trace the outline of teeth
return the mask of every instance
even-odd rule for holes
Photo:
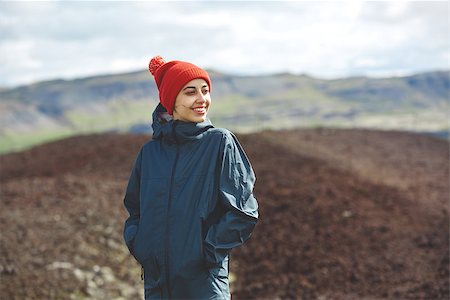
[[[203,112],[207,109],[203,108],[194,108],[193,110],[197,112]]]

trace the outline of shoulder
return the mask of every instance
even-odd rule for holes
[[[223,128],[211,128],[208,132],[210,137],[213,138],[209,141],[215,143],[220,143],[222,151],[225,149],[229,148],[233,148],[240,147],[239,141],[233,132],[227,129]]]
[[[139,151],[141,156],[142,155],[146,156],[150,153],[154,152],[155,150],[159,148],[161,142],[160,140],[156,140],[150,139],[142,145],[140,151]]]
[[[222,152],[232,152],[239,151],[239,152],[243,151],[241,146],[235,134],[231,131],[227,129],[223,128],[213,128],[211,133],[215,135],[219,141],[221,146]]]
[[[143,150],[145,148],[150,148],[159,146],[161,144],[161,140],[159,139],[150,138],[147,142],[145,142],[142,146]]]
[[[208,133],[213,136],[221,139],[224,141],[232,141],[236,139],[235,135],[229,130],[224,128],[210,128],[212,129],[208,130]]]
[[[160,140],[152,139],[148,140],[142,147],[142,148],[155,146],[156,144],[160,142]]]

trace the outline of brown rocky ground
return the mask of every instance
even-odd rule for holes
[[[309,129],[275,132],[266,132],[238,137],[250,158],[258,178],[255,191],[260,204],[260,220],[250,241],[243,247],[233,250],[231,263],[233,299],[449,299],[449,141],[409,133],[362,130]],[[1,299],[137,299],[143,296],[139,269],[122,242],[122,224],[126,215],[122,205],[123,194],[134,157],[148,136],[106,134],[75,137],[39,146],[22,152],[0,156],[1,175],[0,252]]]

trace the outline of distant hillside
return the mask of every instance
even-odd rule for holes
[[[316,79],[306,75],[278,74],[263,76],[234,76],[211,71],[213,100],[210,118],[216,126],[225,127],[241,132],[248,132],[270,129],[323,126],[398,129],[414,131],[448,131],[448,121],[450,81],[448,71],[426,73],[403,77],[381,78],[356,77],[331,80]],[[158,101],[158,93],[153,79],[147,71],[126,74],[98,76],[71,80],[53,80],[0,91],[0,153],[18,149],[48,140],[81,133],[112,131],[150,132],[151,114]]]
[[[238,136],[253,166],[256,175],[255,194],[259,202],[260,218],[250,240],[244,246],[231,251],[230,276],[233,299],[247,299],[449,299],[449,143],[436,138],[397,131],[316,128],[278,131],[266,131]],[[136,154],[150,136],[108,133],[73,137],[35,147],[22,152],[0,155],[0,197],[2,204],[0,215],[0,270],[2,299],[95,299],[104,300],[143,299],[143,282],[140,278],[140,268],[129,253],[122,239],[123,223],[126,217],[123,201],[126,184]]]

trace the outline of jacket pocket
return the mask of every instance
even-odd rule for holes
[[[204,227],[204,222],[202,218],[200,218],[200,228],[199,232],[200,236],[200,248],[203,259],[204,257],[204,243],[203,245],[206,235],[206,233]]]
[[[145,259],[143,263],[142,264],[144,275],[144,286],[146,293],[149,292],[159,292],[161,288],[160,283],[161,282],[160,277],[161,276],[160,269],[157,259],[153,254],[149,258]]]
[[[217,278],[224,279],[228,280],[229,270],[229,256],[226,256],[225,259],[216,266],[209,268],[209,274]]]
[[[140,264],[143,265],[143,261],[145,260],[145,257],[142,257],[137,250],[138,250],[139,236],[139,230],[141,226],[138,226],[136,233],[132,241],[132,249],[131,253]]]
[[[135,237],[133,246],[134,256],[142,266],[144,261],[149,257],[151,253],[156,253],[157,248],[164,242],[164,230],[165,226],[160,224],[165,224],[165,215],[159,212],[166,210],[166,200],[165,196],[166,186],[166,181],[162,178],[144,178],[144,179],[141,185],[140,214],[140,218],[137,231]]]
[[[136,256],[135,253],[135,246],[136,242],[137,234],[139,230],[139,226],[135,226],[136,228],[134,234],[134,235],[127,243],[128,249],[129,247],[130,252],[135,258],[135,259],[139,261]]]
[[[207,269],[211,268],[211,265],[206,258],[205,247],[204,243],[205,243],[207,233],[208,229],[203,219],[200,219],[200,234],[199,232],[200,238],[200,248],[203,266],[206,270]]]

